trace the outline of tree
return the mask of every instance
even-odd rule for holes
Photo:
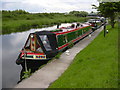
[[[88,12],[84,11],[80,11],[78,15],[84,17],[88,16]]]
[[[69,14],[76,15],[80,12],[78,11],[70,11]]]
[[[86,17],[88,14],[88,12],[84,11],[72,11],[68,13],[79,17]]]
[[[27,12],[24,10],[19,9],[19,10],[12,11],[13,13],[18,14],[29,14],[29,12]]]
[[[115,20],[116,15],[120,12],[120,1],[118,2],[101,2],[98,7],[94,5],[91,5],[96,9],[97,9],[101,15],[103,15],[106,19],[106,17],[110,18],[110,20],[112,28],[114,28]]]

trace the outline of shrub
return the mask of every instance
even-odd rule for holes
[[[68,46],[68,48],[72,48],[74,45],[75,44],[71,41]]]
[[[22,79],[25,79],[31,76],[31,69],[27,70],[29,71],[25,71],[23,72],[24,74],[22,77]]]

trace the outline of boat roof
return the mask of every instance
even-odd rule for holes
[[[91,24],[86,22],[87,23],[81,24],[80,25],[80,26],[76,28],[76,25],[74,28],[70,28],[70,26],[66,27],[62,27],[58,29],[55,30],[57,31],[53,30],[55,31],[51,31],[56,34],[63,34],[75,31],[86,27],[91,26]]]
[[[63,34],[75,31],[86,27],[91,26],[91,24],[87,22],[85,23],[79,23],[80,25],[76,28],[77,23],[72,23],[71,25],[75,24],[73,25],[75,25],[73,29],[71,26],[66,27],[62,27],[51,31],[43,30],[45,31],[40,31],[34,32],[38,35],[46,35],[44,34],[48,35],[53,34],[58,34],[56,35],[61,34]]]
[[[50,31],[36,31],[38,32],[34,32],[38,35],[48,35],[55,34]]]

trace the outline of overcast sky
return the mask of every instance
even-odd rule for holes
[[[3,0],[1,1],[2,3],[2,10],[12,10],[21,9],[25,10],[29,12],[35,13],[42,12],[60,12],[62,13],[72,11],[74,10],[79,11],[88,11],[86,12],[96,11],[94,8],[93,10],[91,4],[93,4],[98,5],[98,4],[97,0]]]

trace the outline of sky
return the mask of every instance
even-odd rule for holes
[[[69,12],[74,10],[77,11],[85,11],[89,12],[94,11],[94,12],[96,11],[94,8],[93,10],[91,5],[94,4],[98,6],[100,4],[96,1],[98,0],[1,0],[1,2],[0,6],[3,6],[0,9],[5,10],[13,10],[20,9],[33,13],[38,13],[49,12],[47,13],[51,12],[55,12],[64,13]]]

